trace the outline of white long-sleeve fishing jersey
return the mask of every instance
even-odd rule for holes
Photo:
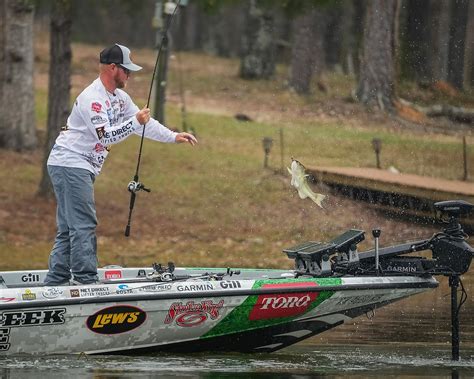
[[[139,109],[125,91],[118,89],[113,93],[108,92],[98,77],[77,97],[70,115],[67,121],[67,126],[60,133],[50,154],[47,164],[57,166],[73,167],[86,169],[98,176],[108,154],[109,146],[120,142],[133,134],[141,135],[143,130],[135,116]],[[145,125],[145,137],[154,140],[167,143],[174,143],[177,134],[161,124],[157,120],[152,119]]]

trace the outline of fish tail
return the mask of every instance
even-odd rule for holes
[[[322,194],[316,193],[315,196],[311,196],[311,198],[319,207],[323,208],[322,203],[322,202],[326,197],[326,196]]]

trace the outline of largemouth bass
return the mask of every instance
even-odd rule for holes
[[[319,207],[323,208],[322,203],[326,196],[318,193],[314,193],[309,186],[306,178],[310,176],[305,172],[305,167],[298,161],[292,158],[291,168],[287,168],[292,177],[291,180],[291,185],[297,189],[299,197],[302,199],[309,198],[316,203]]]

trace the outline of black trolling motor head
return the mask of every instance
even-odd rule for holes
[[[440,270],[440,273],[451,276],[456,275],[461,275],[468,271],[472,260],[474,257],[474,249],[465,241],[468,237],[464,232],[459,221],[461,217],[469,215],[474,209],[474,205],[462,200],[452,200],[434,203],[434,207],[446,218],[443,220],[447,225],[443,234],[438,234],[439,238],[431,240],[432,246],[433,258],[436,262],[435,267]]]
[[[435,203],[434,205],[437,211],[439,212],[441,220],[448,225],[445,232],[449,234],[456,233],[463,233],[462,228],[459,221],[461,217],[469,215],[474,209],[474,205],[466,201],[460,200],[451,200],[447,201],[443,201]]]

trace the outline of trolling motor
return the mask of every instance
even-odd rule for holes
[[[375,240],[375,249],[359,253],[357,251],[357,244],[364,240],[364,231],[353,229],[346,232],[327,243],[311,241],[283,250],[289,258],[295,261],[295,277],[301,276],[324,277],[345,275],[362,276],[393,276],[397,275],[427,277],[434,275],[441,275],[448,276],[451,290],[452,348],[452,360],[459,361],[459,315],[460,309],[467,298],[460,276],[464,274],[469,270],[474,254],[474,248],[467,243],[467,236],[460,223],[460,218],[469,214],[474,210],[474,205],[462,200],[454,200],[434,203],[435,208],[440,214],[440,219],[447,226],[440,232],[428,239],[379,248],[380,229],[374,229],[372,233]],[[431,250],[432,258],[404,255],[425,250]],[[460,301],[458,304],[457,293],[460,285],[462,292]]]
[[[433,249],[433,257],[445,262],[448,266],[456,268],[463,274],[468,270],[472,259],[474,256],[474,249],[465,242],[467,236],[464,232],[459,222],[460,217],[470,214],[474,208],[473,204],[463,201],[445,201],[434,204],[437,210],[448,216],[448,220],[444,220],[447,225],[444,231],[446,235],[451,236],[451,245],[452,253],[443,255],[450,246],[447,246],[437,251]],[[467,299],[467,295],[462,283],[459,272],[449,274],[449,285],[451,289],[451,312],[452,360],[458,362],[460,357],[459,316],[460,310],[462,306]],[[459,303],[457,298],[459,285],[461,285],[462,291],[461,299]]]

